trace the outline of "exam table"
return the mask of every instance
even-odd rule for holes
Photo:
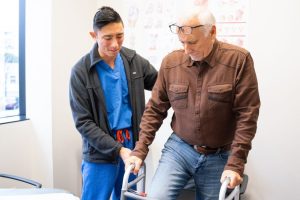
[[[78,200],[80,199],[69,192],[61,189],[46,188],[42,188],[42,184],[33,180],[28,179],[23,177],[7,174],[0,173],[0,183],[2,178],[9,179],[15,181],[24,183],[31,186],[30,188],[1,188],[0,186],[0,200]]]

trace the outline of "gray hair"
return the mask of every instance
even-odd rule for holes
[[[206,25],[204,27],[206,37],[208,35],[212,28],[212,26],[215,26],[216,22],[214,15],[205,7],[206,8],[199,6],[192,5],[189,7],[185,6],[184,8],[181,8],[177,11],[179,11],[177,15],[177,22],[180,22],[189,20],[195,18],[197,18],[202,25]]]

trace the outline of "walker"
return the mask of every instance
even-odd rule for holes
[[[128,183],[129,176],[134,167],[133,163],[126,169],[124,174],[121,192],[121,200],[126,200],[128,196],[129,197],[133,199],[142,200],[146,200],[147,196],[145,192],[145,181],[146,165],[144,164],[139,171],[137,178],[132,181]],[[237,186],[231,191],[227,191],[227,187],[230,182],[230,178],[226,178],[224,182],[222,183],[219,194],[219,200],[238,200],[240,199],[240,195],[244,193],[246,189],[248,181],[248,176],[244,175],[242,184]],[[136,190],[131,189],[132,186],[135,185],[140,182],[141,181],[142,181],[140,186],[142,186]]]

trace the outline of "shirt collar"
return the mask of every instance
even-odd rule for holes
[[[90,52],[90,58],[91,62],[90,65],[89,70],[99,62],[102,60],[102,59],[99,54],[98,49],[98,45],[99,44],[95,43],[91,51]]]

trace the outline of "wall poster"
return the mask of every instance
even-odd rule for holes
[[[170,32],[168,25],[175,23],[176,7],[182,5],[182,1],[178,0],[153,0],[149,1],[133,0],[121,0],[123,1],[122,5],[125,5],[125,15],[122,14],[125,26],[125,46],[135,49],[149,59],[156,68],[160,68],[160,62],[165,55],[175,49],[181,48],[181,45],[178,41],[177,35]],[[242,47],[246,47],[248,11],[248,0],[190,0],[190,3],[196,6],[208,6],[215,16],[216,17],[217,35],[218,40],[238,45]]]

